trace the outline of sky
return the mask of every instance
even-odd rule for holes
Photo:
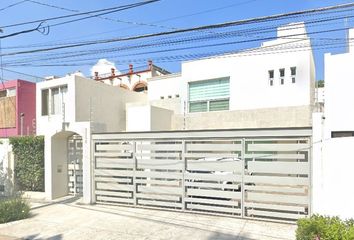
[[[106,19],[96,17],[76,22],[56,26],[52,25],[68,19],[42,22],[42,26],[50,26],[45,28],[46,34],[35,31],[7,38],[1,40],[2,54],[26,50],[40,48],[44,46],[65,43],[73,43],[82,41],[123,37],[154,33],[171,30],[225,22],[321,7],[347,3],[352,1],[334,0],[212,0],[161,0],[161,1],[140,7],[105,15]],[[93,64],[102,58],[112,61],[121,72],[126,71],[129,63],[133,63],[135,68],[145,68],[145,59],[152,59],[155,64],[172,72],[180,72],[181,60],[174,57],[180,55],[201,54],[219,52],[235,51],[259,46],[262,41],[254,41],[241,44],[232,44],[213,47],[195,48],[195,46],[208,44],[208,42],[195,42],[191,45],[152,47],[144,49],[145,54],[138,54],[137,50],[133,51],[125,50],[131,44],[144,44],[157,39],[144,39],[139,41],[123,42],[60,50],[48,53],[37,53],[32,55],[2,56],[2,65],[4,69],[2,75],[4,80],[17,79],[24,79],[36,81],[41,79],[22,74],[23,73],[40,77],[56,75],[60,76],[80,70],[87,76],[91,75],[90,70]],[[82,12],[129,4],[140,1],[122,0],[37,0],[33,1],[9,0],[0,0],[0,27],[18,23],[64,15],[74,14],[64,8]],[[322,48],[314,50],[316,67],[316,80],[323,79],[323,56],[324,52],[338,53],[346,51],[344,47]],[[2,28],[2,36],[13,33],[37,27],[38,23],[7,28]],[[332,26],[318,26],[319,30],[334,28],[354,27],[353,19],[351,17],[347,22],[341,21]],[[97,52],[86,56],[79,56],[54,59],[65,54],[78,54],[87,50],[97,50]],[[322,36],[334,38],[345,38],[346,34],[343,30],[329,33]],[[285,21],[273,22],[271,26],[275,26],[294,21],[299,21],[303,19],[293,19]],[[175,37],[184,39],[198,34],[183,34]],[[170,50],[185,46],[194,46],[193,48],[182,50]],[[217,39],[212,43],[222,43],[224,39]],[[159,57],[166,57],[170,60],[159,61]],[[162,53],[157,51],[162,49],[171,49]],[[275,30],[266,36],[275,36]],[[25,66],[17,63],[25,60]],[[37,3],[52,5],[52,7],[41,5]],[[235,37],[228,41],[238,41]],[[109,50],[119,48],[115,51]],[[318,30],[315,28],[310,31]],[[15,71],[20,73],[9,72]]]

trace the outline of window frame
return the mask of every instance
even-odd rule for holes
[[[188,113],[202,113],[206,112],[225,111],[229,111],[230,109],[230,76],[226,76],[226,77],[213,78],[211,79],[188,82]],[[218,80],[224,80],[222,79],[227,79],[228,83],[228,97],[217,97],[206,99],[200,100],[196,100],[190,101],[190,84],[196,83],[199,82],[206,82],[210,81],[210,82]],[[210,102],[219,101],[224,101],[228,101],[228,105],[227,103],[228,108],[227,109],[215,110],[210,110]],[[191,111],[191,104],[193,104],[194,103],[206,103],[206,110],[204,111]]]

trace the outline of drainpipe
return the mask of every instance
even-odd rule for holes
[[[24,116],[25,114],[24,113],[20,113],[20,135],[23,136],[23,128],[24,126],[23,127],[24,121]]]

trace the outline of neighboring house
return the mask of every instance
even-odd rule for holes
[[[353,93],[354,87],[354,48],[349,40],[347,52],[339,54],[325,54],[324,63],[325,68],[324,81],[324,112],[318,112],[313,114],[313,162],[312,170],[313,186],[313,194],[314,212],[321,214],[335,216],[339,216],[344,219],[349,218],[354,218],[354,193],[352,185],[354,178],[353,172],[354,166],[352,151],[354,144],[354,97]],[[350,40],[354,38],[354,29],[350,29],[348,35]]]
[[[353,109],[354,97],[353,93],[354,85],[353,77],[354,75],[354,46],[348,43],[348,52],[340,54],[333,54],[327,53],[324,60],[325,64],[325,116],[325,138],[347,136],[354,136],[354,113]],[[349,39],[354,39],[354,29],[349,29]]]
[[[170,73],[169,72],[157,66],[153,65],[152,61],[150,60],[146,69],[144,66],[142,69],[135,69],[131,63],[129,66],[129,71],[126,73],[121,73],[117,74],[114,68],[111,69],[111,73],[108,75],[100,75],[99,71],[95,73],[94,79],[105,83],[111,85],[115,86],[119,86],[125,89],[130,90],[137,92],[146,92],[148,89],[147,79],[152,77],[165,75]]]
[[[7,81],[0,85],[0,138],[5,138],[14,136],[27,135],[34,135],[36,132],[35,124],[36,126],[36,85],[35,83],[22,80],[10,80],[12,81]]]
[[[152,108],[171,110],[163,115],[167,118],[171,119],[169,124],[165,124],[165,129],[154,128],[152,123],[143,130],[185,130],[208,129],[253,128],[306,127],[312,126],[312,113],[314,105],[315,91],[315,69],[310,40],[306,33],[304,23],[295,23],[277,28],[277,40],[262,43],[261,47],[234,54],[221,55],[182,63],[182,73],[154,77],[148,80],[148,90],[149,104],[145,108],[149,119],[154,119]],[[141,112],[140,119],[144,117],[144,112],[140,111],[143,106],[130,106],[127,117],[128,121],[134,121]],[[300,45],[308,47],[309,51],[289,51],[289,49]],[[285,37],[290,35],[301,35],[301,40]],[[132,126],[129,130],[133,131]],[[139,126],[138,131],[142,130]]]
[[[73,74],[65,77],[37,83],[37,135],[44,135],[45,139],[45,190],[48,199],[51,199],[67,195],[69,193],[80,194],[84,191],[90,192],[90,151],[91,132],[104,132],[125,131],[126,127],[125,103],[130,102],[136,102],[147,101],[146,94],[127,90],[118,86],[112,86]],[[84,196],[84,201],[89,202],[90,196]]]

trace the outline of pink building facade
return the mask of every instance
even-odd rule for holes
[[[35,129],[36,123],[36,85],[35,83],[22,80],[12,80],[0,84],[0,138],[5,138],[14,136],[29,135],[35,135],[36,131]]]

